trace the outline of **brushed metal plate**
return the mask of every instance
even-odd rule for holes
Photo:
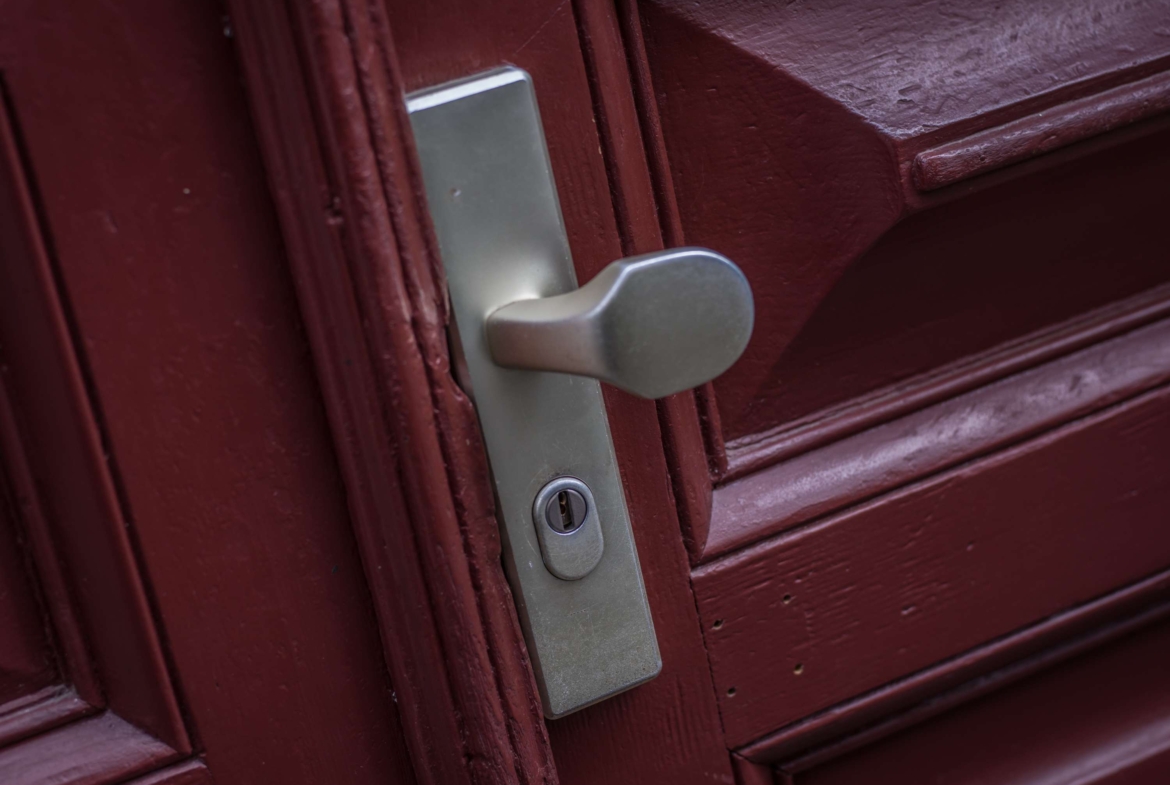
[[[507,67],[408,95],[407,105],[422,167],[426,194],[446,272],[457,330],[492,469],[505,547],[505,566],[514,591],[547,717],[560,717],[655,677],[661,669],[661,661],[618,471],[599,383],[592,379],[555,373],[507,369],[493,364],[485,339],[485,320],[493,310],[517,300],[565,293],[578,287],[531,80],[523,70]],[[559,580],[544,565],[533,515],[534,498],[546,483],[562,474],[580,478],[592,490],[605,547],[598,566],[579,580]]]

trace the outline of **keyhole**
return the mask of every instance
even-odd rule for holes
[[[547,504],[545,515],[546,521],[551,528],[560,533],[567,534],[573,532],[581,526],[587,514],[587,504],[583,496],[577,491],[570,489],[566,489],[558,492]]]
[[[562,530],[571,530],[574,526],[568,491],[561,491],[557,496],[562,526]]]

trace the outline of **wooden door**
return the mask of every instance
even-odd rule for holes
[[[1163,782],[1170,772],[1170,400],[1170,256],[1164,227],[1170,211],[1170,7],[1165,2],[771,3],[764,0],[229,1],[226,10],[207,4],[137,0],[115,4],[8,3],[0,12],[4,112],[0,126],[0,448],[0,780],[6,783],[544,783]],[[707,245],[735,259],[756,291],[757,330],[742,360],[714,384],[653,403],[605,388],[610,425],[663,657],[656,680],[558,721],[544,721],[500,556],[494,503],[475,413],[451,370],[448,304],[404,109],[405,93],[508,63],[532,74],[578,275],[585,281],[617,257],[685,244]]]
[[[738,364],[713,384],[714,412],[705,429],[714,485],[711,507],[690,520],[692,579],[727,745],[792,782],[1155,782],[1166,776],[1166,711],[1143,708],[1165,702],[1170,655],[1163,632],[1144,632],[1057,669],[1054,664],[1157,619],[1170,563],[1167,365],[1170,256],[1163,227],[1170,205],[1166,26],[1170,7],[1160,2],[1118,6],[1099,3],[685,3],[663,0],[642,4],[642,28],[680,224],[687,241],[715,246],[739,262],[754,285],[760,314],[752,344]],[[1109,661],[1129,672],[1108,677]]]

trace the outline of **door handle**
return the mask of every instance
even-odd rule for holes
[[[644,398],[658,398],[703,384],[727,370],[741,354],[750,338],[754,316],[751,288],[741,270],[726,257],[704,248],[681,248],[622,259],[610,264],[586,285],[571,292],[551,297],[522,300],[495,310],[486,321],[487,342],[495,363],[506,367],[567,373],[597,378]]]
[[[453,317],[452,344],[464,362],[461,378],[476,407],[494,482],[503,543],[503,556],[546,716],[557,718],[655,677],[662,665],[598,379],[646,397],[664,396],[706,381],[726,369],[739,356],[750,335],[753,317],[750,289],[742,273],[727,259],[707,249],[685,248],[619,260],[578,289],[531,78],[520,69],[508,67],[409,94],[407,104],[428,205],[446,276]]]

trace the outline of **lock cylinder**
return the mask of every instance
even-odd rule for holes
[[[537,494],[533,503],[532,514],[545,567],[556,577],[568,581],[580,580],[591,573],[601,560],[604,552],[604,540],[596,503],[591,490],[585,482],[573,476],[560,476],[545,484]]]

